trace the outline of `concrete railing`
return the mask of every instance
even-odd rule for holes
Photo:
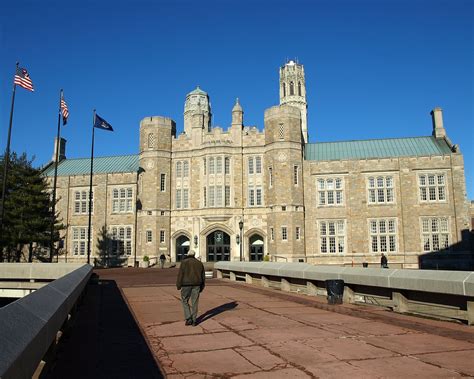
[[[382,305],[386,305],[399,312],[415,312],[420,309],[431,305],[443,307],[451,310],[452,317],[466,320],[470,325],[474,324],[474,272],[454,271],[391,269],[339,267],[333,266],[315,266],[303,263],[242,262],[217,262],[215,266],[218,278],[228,278],[232,280],[243,280],[249,283],[259,283],[266,287],[275,287],[285,291],[293,291],[305,293],[312,295],[325,295],[325,280],[336,279],[344,280],[344,302],[353,303],[357,301],[365,302],[368,297],[384,299],[389,301],[381,301]]]
[[[46,355],[57,342],[58,334],[68,319],[83,292],[92,272],[92,266],[85,264],[8,264],[0,264],[0,279],[4,282],[12,281],[25,282],[32,280],[53,280],[32,293],[0,309],[0,378],[31,378]]]

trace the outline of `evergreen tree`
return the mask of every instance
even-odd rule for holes
[[[52,205],[46,181],[41,175],[41,171],[32,166],[32,160],[28,160],[25,153],[18,157],[16,153],[12,153],[10,158],[9,171],[7,179],[5,206],[3,225],[3,239],[0,243],[8,261],[18,261],[25,260],[32,261],[34,255],[41,260],[47,260],[49,252],[44,249],[50,245],[52,215],[51,213]],[[54,241],[59,241],[59,230],[63,228],[55,215]],[[0,175],[3,175],[3,159],[0,165]],[[23,255],[28,249],[28,257]],[[34,252],[32,246],[37,246]]]

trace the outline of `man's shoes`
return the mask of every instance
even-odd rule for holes
[[[198,325],[197,321],[192,321],[192,326],[197,326]]]
[[[186,326],[193,325],[193,320],[191,319],[187,319],[185,322],[185,324]]]

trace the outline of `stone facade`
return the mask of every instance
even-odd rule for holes
[[[232,124],[227,130],[212,126],[212,114],[208,94],[198,88],[187,95],[184,113],[184,132],[177,136],[175,122],[168,118],[157,116],[143,118],[140,125],[140,148],[137,169],[132,171],[97,173],[93,177],[92,257],[98,256],[97,242],[104,227],[110,236],[108,257],[124,256],[126,264],[131,265],[146,255],[153,258],[165,252],[171,261],[179,261],[190,248],[204,261],[229,260],[261,260],[267,253],[275,261],[303,261],[316,264],[361,265],[365,262],[378,266],[381,252],[386,252],[391,267],[418,267],[418,255],[447,246],[451,249],[466,250],[469,246],[462,238],[464,230],[469,230],[469,206],[466,197],[463,156],[447,137],[439,107],[433,111],[433,143],[442,143],[449,147],[448,153],[383,156],[379,158],[308,159],[305,154],[308,141],[306,91],[303,66],[291,61],[280,68],[280,104],[265,111],[263,132],[252,126],[244,126],[243,111],[238,99],[232,111]],[[81,212],[89,184],[89,175],[71,173],[58,177],[58,212],[67,226],[59,260],[84,261],[84,231],[76,228],[88,226],[87,212]]]

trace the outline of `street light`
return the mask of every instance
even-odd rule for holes
[[[243,225],[243,221],[241,220],[240,222],[239,220],[240,237],[240,242],[241,240],[240,247],[240,261],[244,260],[243,259],[243,242],[242,235]]]

